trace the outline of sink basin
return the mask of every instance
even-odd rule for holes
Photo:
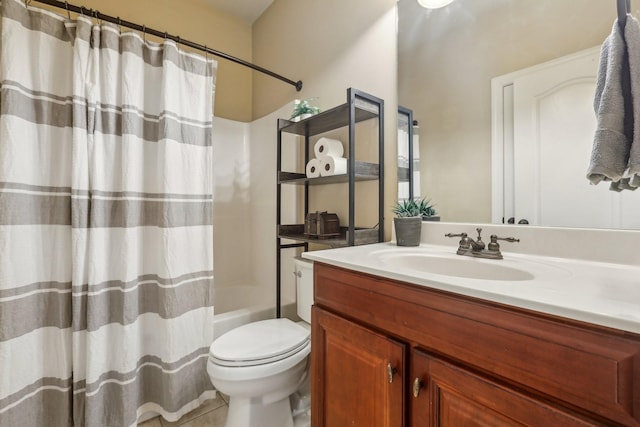
[[[457,255],[454,248],[440,247],[433,245],[422,245],[418,247],[401,247],[389,244],[386,248],[374,250],[367,254],[367,262],[381,269],[399,273],[406,277],[412,277],[418,279],[435,279],[451,283],[454,278],[464,279],[467,283],[472,284],[468,280],[502,283],[553,281],[569,278],[573,272],[551,261],[536,259],[529,256],[518,254],[510,254],[501,260],[479,258]]]
[[[509,281],[525,281],[534,279],[534,275],[525,270],[503,265],[501,260],[486,260],[455,255],[451,256],[441,256],[424,253],[387,253],[381,254],[380,259],[383,264],[403,269],[408,269],[425,273],[484,280]]]
[[[538,275],[517,266],[511,265],[505,260],[490,260],[450,254],[445,254],[416,250],[411,252],[392,250],[381,250],[371,254],[385,267],[416,272],[471,279],[518,282],[536,279]],[[544,276],[549,276],[549,266],[537,265],[535,269]],[[560,269],[555,272],[560,274]],[[541,266],[543,271],[539,271]]]

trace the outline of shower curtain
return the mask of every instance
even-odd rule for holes
[[[104,427],[134,426],[139,415],[153,410],[172,422],[215,395],[206,373],[207,350],[213,338],[213,259],[211,139],[216,62],[182,51],[171,41],[153,44],[132,32],[121,32],[117,26],[99,25],[83,15],[74,21],[16,0],[1,0],[0,93],[0,426],[73,426]]]

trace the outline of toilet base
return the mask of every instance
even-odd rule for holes
[[[294,427],[289,396],[283,399],[267,404],[263,404],[263,399],[259,398],[231,397],[225,427],[235,427],[239,426],[248,427]]]

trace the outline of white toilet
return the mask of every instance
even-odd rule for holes
[[[312,263],[296,259],[297,308],[298,316],[305,321],[297,323],[285,318],[264,320],[243,325],[224,334],[215,340],[210,347],[207,371],[215,388],[230,397],[226,427],[295,427],[307,425],[308,414],[299,415],[294,423],[290,396],[295,393],[305,384],[308,389],[308,362],[310,351],[310,314],[313,297]]]

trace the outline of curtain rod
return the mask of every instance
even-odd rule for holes
[[[115,17],[104,14],[98,11],[81,6],[72,5],[65,1],[51,0],[34,0],[34,1],[67,10],[67,12],[73,12],[88,16],[100,20],[105,21],[158,37],[175,41],[175,42],[225,59],[252,69],[280,80],[289,84],[295,87],[297,91],[301,91],[303,84],[301,80],[294,81],[272,71],[225,53],[191,41],[183,39],[179,36],[176,36],[141,25],[121,19],[120,17]],[[31,0],[26,0],[27,4],[31,3]]]

